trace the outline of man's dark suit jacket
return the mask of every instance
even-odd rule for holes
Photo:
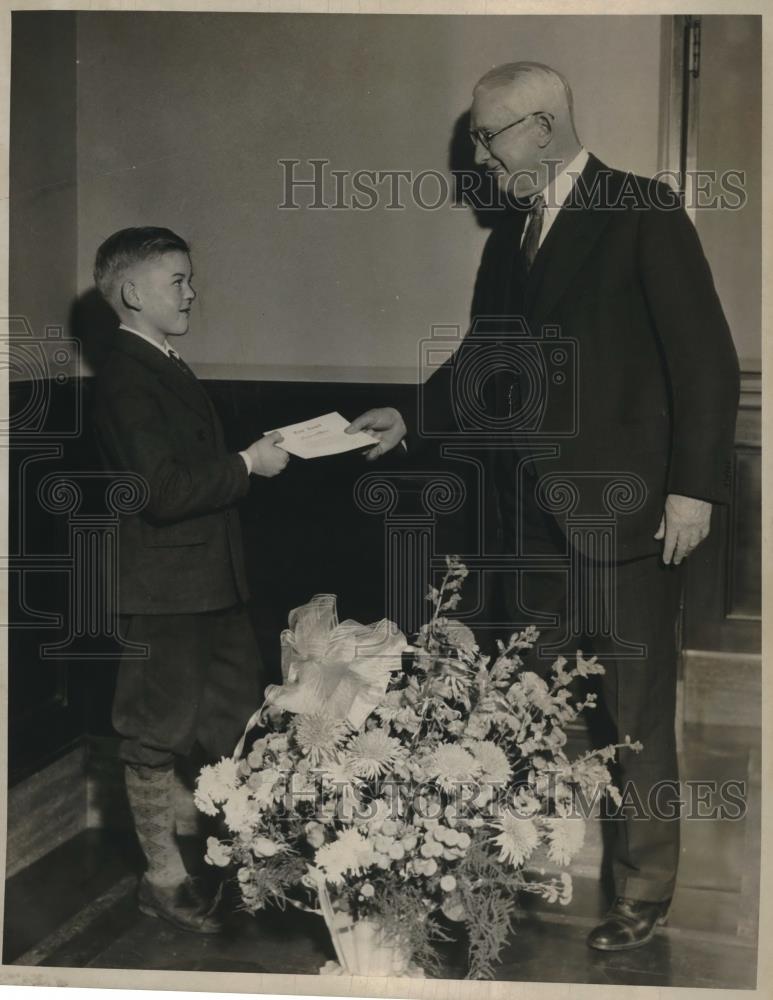
[[[106,467],[114,472],[131,471],[142,476],[148,487],[148,503],[139,513],[122,517],[119,533],[119,611],[123,614],[169,614],[202,612],[228,607],[248,598],[240,524],[234,503],[248,492],[249,477],[242,456],[226,452],[221,424],[204,389],[195,378],[178,369],[162,352],[129,331],[117,330],[115,346],[98,375],[94,416],[98,443]]]
[[[738,363],[729,330],[695,228],[667,185],[608,168],[592,155],[566,203],[557,216],[528,273],[519,248],[526,213],[508,211],[493,230],[485,246],[475,288],[472,329],[458,351],[424,386],[423,425],[434,433],[457,427],[454,370],[475,347],[475,317],[524,316],[533,339],[547,327],[560,328],[560,336],[577,341],[577,434],[560,440],[559,458],[539,458],[540,438],[513,444],[515,451],[531,457],[535,473],[634,472],[646,485],[646,499],[641,509],[618,520],[618,558],[633,558],[659,552],[662,543],[654,540],[667,494],[675,493],[724,504],[730,497],[734,432],[739,389]],[[543,427],[570,427],[569,393],[554,390],[549,360]],[[491,410],[502,416],[508,394],[518,393],[517,379],[507,372],[494,377]]]

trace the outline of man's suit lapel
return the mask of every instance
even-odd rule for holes
[[[591,154],[585,168],[551,227],[534,261],[526,288],[525,311],[536,335],[542,322],[565,291],[609,221],[609,212],[604,210],[605,189],[598,172],[608,170]]]
[[[116,344],[117,348],[150,368],[163,384],[201,417],[205,419],[213,417],[208,397],[199,382],[175,366],[174,362],[164,356],[162,352],[133,333],[119,329]]]

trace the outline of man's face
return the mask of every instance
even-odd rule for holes
[[[171,251],[159,257],[143,261],[134,267],[131,279],[134,283],[140,306],[140,316],[146,331],[163,337],[184,335],[188,330],[190,308],[196,294],[191,285],[192,271],[190,257],[182,251]]]
[[[522,106],[523,102],[505,88],[490,89],[480,88],[475,93],[470,116],[470,129],[492,133],[524,118],[526,119],[491,139],[488,150],[480,140],[475,144],[475,163],[495,176],[500,189],[518,198],[529,198],[543,188],[541,129],[538,118],[531,113],[541,109]]]

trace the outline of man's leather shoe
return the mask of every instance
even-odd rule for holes
[[[222,923],[213,911],[218,901],[210,902],[203,897],[193,880],[189,877],[179,884],[170,887],[156,886],[144,876],[140,882],[138,892],[138,905],[142,913],[165,920],[179,929],[201,934],[216,934],[222,930]]]
[[[587,942],[590,947],[605,951],[618,951],[636,948],[648,943],[652,939],[657,926],[666,923],[670,900],[659,902],[644,901],[618,897],[601,924],[596,927],[588,936]]]

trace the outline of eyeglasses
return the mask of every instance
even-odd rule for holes
[[[535,111],[493,132],[483,129],[470,130],[469,134],[473,147],[480,143],[488,151],[490,151],[492,141],[503,132],[514,127],[535,116],[541,115],[545,115],[554,120],[555,116],[551,113],[543,111]]]

